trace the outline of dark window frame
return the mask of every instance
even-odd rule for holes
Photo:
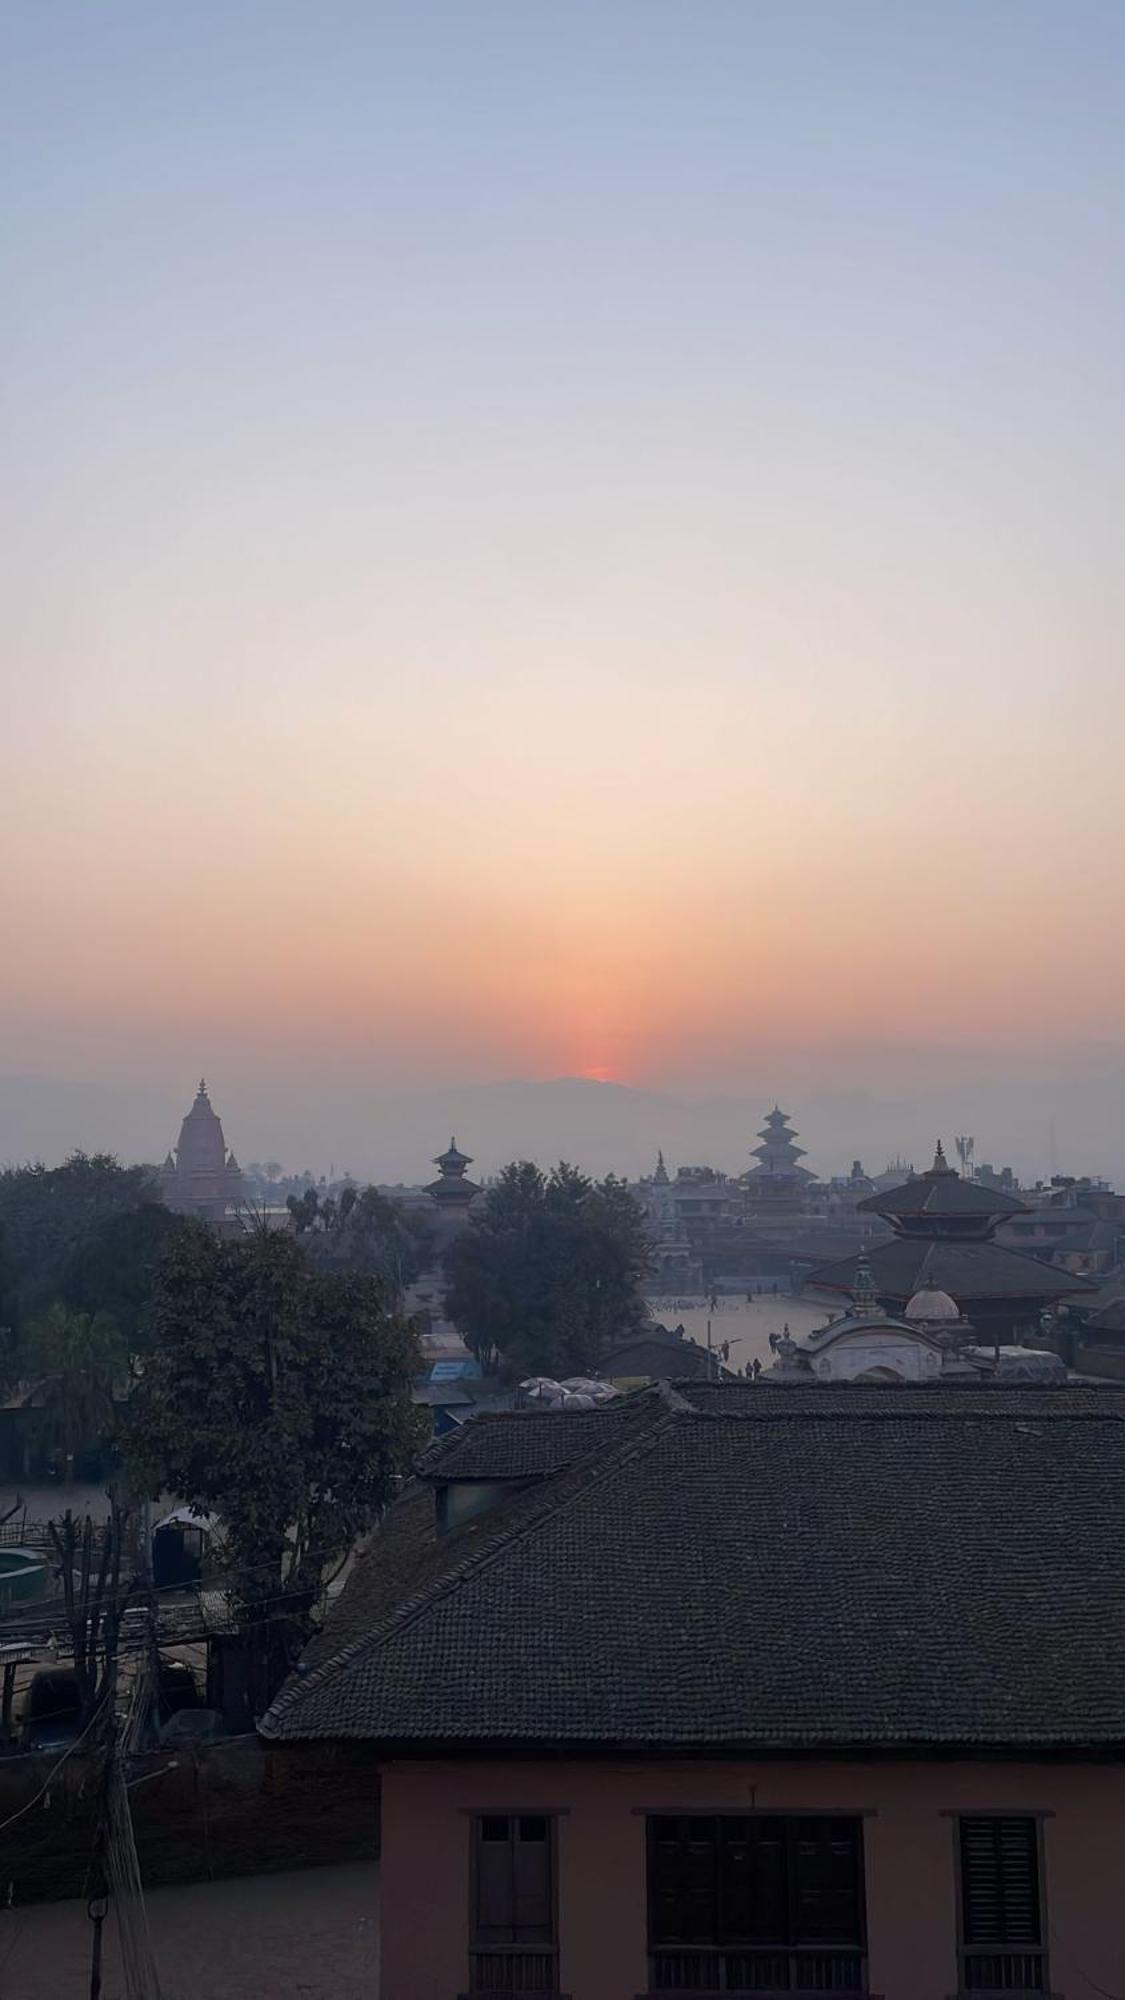
[[[842,1811],[780,1812],[726,1809],[646,1811],[646,1924],[651,1990],[716,1995],[746,1987],[749,1966],[769,1982],[754,1990],[782,1993],[818,1985],[833,1967],[839,1992],[867,1993],[866,1867],[863,1813]],[[722,1918],[724,1874],[723,1829],[736,1819],[762,1831],[770,1823],[780,1834],[782,1867],[773,1908],[781,1918],[781,1934],[772,1939]],[[715,1921],[711,1938],[671,1934],[659,1921],[661,1822],[678,1822],[685,1857],[693,1820],[709,1822],[712,1830]],[[847,1829],[851,1848],[852,1885],[849,1935],[834,1939],[805,1935],[800,1924],[800,1849],[814,1828],[822,1841],[834,1826]],[[684,1873],[690,1883],[690,1868],[685,1862]]]
[[[1016,1995],[1041,1994],[1050,2000],[1049,1931],[1046,1897],[1045,1846],[1043,1834],[1044,1813],[1025,1810],[1011,1811],[961,1811],[951,1814],[955,1861],[959,2000],[982,2000],[1008,1991]],[[994,1944],[968,1940],[967,1889],[964,1860],[964,1830],[967,1824],[980,1823],[997,1827],[1007,1820],[1023,1823],[1030,1827],[1034,1853],[1038,1943],[999,1941]],[[973,1961],[1002,1961],[1007,1958],[1017,1962],[1009,1978],[1002,1967],[1000,1981],[983,1982]],[[1035,1977],[1030,1981],[1024,1976],[1030,1963]]]
[[[468,1946],[469,1974],[467,2000],[483,1993],[512,1995],[512,2000],[524,2000],[525,1995],[557,1996],[559,1969],[559,1924],[557,1810],[522,1807],[474,1810],[468,1815],[470,1852]],[[549,1939],[502,1940],[482,1937],[480,1919],[480,1854],[486,1821],[506,1820],[510,1826],[525,1819],[544,1822],[546,1854],[546,1885]],[[481,1973],[487,1964],[493,1976],[482,1984]]]

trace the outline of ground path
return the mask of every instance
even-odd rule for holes
[[[824,1324],[832,1309],[827,1299],[822,1303],[786,1292],[777,1294],[758,1294],[749,1304],[745,1297],[719,1297],[713,1311],[706,1298],[653,1298],[650,1303],[654,1318],[670,1328],[682,1324],[687,1335],[705,1347],[708,1343],[707,1325],[710,1320],[712,1345],[717,1348],[724,1342],[730,1342],[730,1367],[742,1372],[755,1357],[768,1367],[774,1358],[769,1347],[770,1332],[780,1333],[787,1322],[793,1336],[799,1338]]]

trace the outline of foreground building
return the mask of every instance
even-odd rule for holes
[[[382,2000],[543,1995],[599,2000],[671,1995],[882,1995],[884,2000],[949,2000],[952,1995],[1120,1993],[1123,1961],[1119,1852],[1125,1828],[1125,1395],[1109,1388],[1014,1389],[937,1383],[917,1389],[696,1383],[642,1392],[599,1411],[482,1416],[434,1454],[357,1561],[335,1617],[260,1725],[270,1740],[362,1740],[380,1751],[383,1875]]]

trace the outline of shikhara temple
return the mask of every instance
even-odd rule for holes
[[[914,1295],[927,1290],[949,1294],[982,1338],[1009,1341],[1040,1324],[1041,1316],[1072,1295],[1094,1290],[1087,1279],[996,1243],[994,1233],[1001,1220],[1026,1211],[1026,1205],[1006,1191],[963,1178],[948,1164],[940,1141],[930,1169],[889,1190],[876,1192],[858,1204],[859,1210],[883,1217],[894,1231],[892,1239],[871,1246],[867,1255],[880,1304],[888,1311],[900,1314]],[[860,1258],[855,1255],[812,1271],[807,1284],[822,1291],[851,1295],[855,1289]]]
[[[247,1197],[242,1175],[234,1153],[227,1148],[220,1119],[210,1103],[205,1080],[201,1078],[194,1104],[182,1121],[176,1149],[167,1155],[159,1174],[160,1190],[168,1207],[183,1214],[218,1222]]]

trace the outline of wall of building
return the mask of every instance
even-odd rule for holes
[[[921,1340],[913,1340],[907,1335],[883,1334],[877,1331],[842,1336],[811,1356],[811,1364],[817,1378],[838,1381],[850,1380],[876,1368],[890,1369],[905,1382],[918,1382],[932,1379],[941,1373],[942,1357],[937,1350]]]
[[[1114,1343],[1100,1340],[1086,1339],[1080,1334],[1075,1341],[1072,1365],[1076,1372],[1086,1375],[1116,1381],[1125,1380],[1125,1336],[1118,1335]]]
[[[150,1885],[376,1857],[378,1847],[378,1774],[372,1746],[346,1743],[271,1744],[254,1735],[160,1748],[136,1758],[131,1765],[132,1812],[143,1880]],[[0,1911],[81,1894],[87,1875],[99,1796],[100,1760],[81,1751],[62,1759],[31,1755],[0,1756]],[[9,1998],[0,1978],[0,2000]]]
[[[958,1991],[954,1819],[957,1812],[1042,1812],[1051,1991],[1067,2000],[1125,1993],[1125,1941],[1119,1859],[1125,1839],[1125,1771],[1109,1766],[859,1762],[855,1763],[545,1762],[539,1763],[397,1763],[383,1766],[383,2000],[453,2000],[466,1990],[472,1812],[557,1812],[560,1989],[574,2000],[628,2000],[647,1991],[644,1811],[740,1809],[779,1812],[843,1811],[864,1814],[870,1993],[888,2000],[946,2000]]]

